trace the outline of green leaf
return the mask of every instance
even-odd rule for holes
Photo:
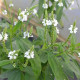
[[[46,67],[45,74],[45,80],[54,80],[54,75],[49,65]]]
[[[14,26],[13,30],[13,34],[17,32],[22,26],[22,22],[21,21],[17,21],[19,22]]]
[[[63,7],[59,7],[57,4],[56,10],[56,14],[58,22],[59,22],[62,16],[63,12]]]
[[[1,74],[0,77],[1,78],[8,78],[8,80],[21,80],[21,71],[15,69],[13,70],[7,71]]]
[[[39,51],[39,56],[42,63],[46,63],[48,60],[47,51]]]
[[[0,66],[3,66],[11,63],[13,61],[9,60],[2,60],[4,61],[0,61]]]
[[[56,56],[55,58],[55,55],[51,53],[49,53],[48,56],[48,60],[51,68],[54,74],[56,80],[68,80],[68,79],[63,71],[63,70],[57,58]]]
[[[77,60],[72,59],[71,57],[66,54],[62,56],[64,57],[66,66],[73,72],[75,73],[76,77],[80,79],[80,67],[76,61]]]
[[[44,41],[44,29],[40,27],[36,27],[38,36]]]
[[[25,80],[35,80],[34,72],[33,71],[31,67],[28,66],[24,69],[25,73]]]
[[[28,39],[24,39],[18,38],[13,42],[13,49],[18,50],[20,49],[21,52],[25,52],[26,51],[30,48],[31,48],[32,44],[31,43]]]
[[[1,67],[4,69],[14,69],[13,65],[12,64],[8,64],[4,66]]]
[[[44,0],[39,0],[39,4],[38,13],[40,19],[42,15],[44,11],[44,10],[42,6],[44,2]]]
[[[34,80],[37,80],[40,75],[41,71],[41,63],[38,55],[35,53],[35,58],[30,60],[31,65],[36,79]]]

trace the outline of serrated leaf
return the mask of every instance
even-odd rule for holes
[[[57,58],[58,57],[54,57],[56,56],[52,53],[49,53],[48,56],[48,61],[53,72],[56,80],[68,80],[68,79],[63,71],[63,70]]]
[[[2,60],[4,61],[0,61],[0,66],[3,66],[11,63],[13,61],[9,60]]]
[[[37,29],[37,33],[40,38],[44,41],[44,29],[40,27],[35,28]]]
[[[42,6],[44,2],[44,0],[39,0],[39,4],[38,13],[40,19],[42,15],[44,11],[44,10]]]
[[[35,53],[35,58],[30,60],[30,61],[32,68],[33,71],[35,76],[35,80],[37,80],[40,75],[41,71],[41,63],[38,55]]]

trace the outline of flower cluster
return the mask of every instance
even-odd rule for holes
[[[63,5],[62,1],[61,3],[60,1],[58,4],[59,7],[62,7]]]
[[[2,13],[3,15],[7,15],[7,10],[3,10]]]
[[[27,38],[32,37],[34,36],[29,33],[30,32],[25,32],[22,34],[24,34],[23,38],[29,37]]]
[[[10,51],[8,55],[9,59],[12,60],[12,59],[16,59],[18,55],[18,53],[16,53],[15,49],[14,51]]]
[[[9,7],[14,7],[14,5],[15,4],[11,3],[10,2]]]
[[[43,26],[48,26],[52,25],[52,21],[50,20],[43,19],[43,20],[42,22]]]
[[[48,7],[48,5],[46,3],[41,6],[45,9],[49,8]]]
[[[78,57],[80,57],[80,53],[78,53]]]
[[[62,7],[63,6],[63,2],[60,1],[58,4],[59,7]],[[53,1],[58,2],[60,0],[55,0]]]
[[[0,35],[0,41],[3,40],[4,41],[8,39],[8,34],[7,33],[3,34],[3,31]]]
[[[43,19],[42,23],[44,27],[45,26],[49,26],[53,24],[55,26],[57,26],[58,22],[56,19],[50,20]]]
[[[56,26],[56,30],[57,34],[59,34],[59,30]]]
[[[70,5],[73,5],[74,5],[74,0],[72,0],[70,3]],[[71,6],[69,8],[69,10],[72,10],[74,8],[71,8]]]
[[[33,14],[32,12],[33,15],[37,14],[37,10],[35,9],[33,9]]]
[[[28,58],[29,59],[34,58],[34,51],[31,51],[29,50],[25,52],[24,57]]]
[[[29,14],[30,13],[26,11],[26,8],[25,11],[20,12],[18,18],[21,22],[22,20],[22,22],[27,21],[27,18]]]
[[[71,25],[69,29],[70,31],[70,33],[76,33],[78,29],[77,27],[73,27],[73,25]]]

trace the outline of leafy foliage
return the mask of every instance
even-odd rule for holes
[[[54,24],[50,25],[46,25],[45,27],[37,27],[36,30],[38,37],[35,38],[37,39],[32,38],[32,32],[33,28],[31,27],[29,31],[30,32],[28,35],[28,31],[27,27],[29,23],[29,21],[34,17],[30,15],[32,15],[33,11],[37,6],[38,5],[36,5],[27,10],[27,15],[29,11],[30,18],[26,21],[28,22],[24,21],[18,20],[16,25],[13,25],[14,21],[14,18],[9,15],[9,20],[10,18],[11,22],[7,28],[5,25],[5,28],[1,27],[0,29],[1,29],[0,31],[3,31],[3,34],[8,33],[8,39],[7,41],[2,39],[0,42],[0,78],[8,78],[8,80],[55,80],[53,79],[60,80],[69,80],[69,77],[74,78],[74,74],[75,74],[78,80],[80,80],[80,66],[78,62],[76,60],[76,56],[75,58],[74,54],[79,52],[80,50],[80,43],[76,44],[75,42],[75,40],[76,42],[74,33],[69,35],[68,39],[64,42],[57,42],[57,35],[58,37],[56,30],[56,26],[55,28]],[[55,15],[59,23],[61,20],[61,18],[63,14],[63,9],[65,8],[63,7],[68,8],[69,5],[67,0],[62,0],[62,1],[64,5],[61,7],[58,6],[58,2],[54,3],[56,2],[53,0],[47,0],[52,2],[52,4],[53,5],[49,6],[49,2],[45,2],[45,0],[39,0],[39,4],[38,15],[36,12],[36,16],[40,18],[44,18],[53,20],[55,17]],[[49,7],[47,8],[49,9],[45,9],[42,7],[44,3],[47,3]],[[23,18],[22,15],[19,15],[21,13],[21,9],[19,9],[18,14],[19,16]],[[6,6],[8,11],[8,7],[6,3],[6,0],[4,0]],[[73,27],[75,27],[76,23],[74,21]],[[70,39],[70,45],[67,44]],[[27,33],[24,37],[22,36],[26,33]],[[55,6],[56,10],[55,12],[54,8]],[[7,12],[10,14],[11,14],[9,11]],[[33,0],[32,4],[33,2],[36,0]],[[9,58],[11,55],[11,59]],[[12,7],[11,8],[12,10]],[[31,40],[32,39],[34,40]],[[33,55],[30,55],[31,54]]]

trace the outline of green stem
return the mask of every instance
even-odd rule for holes
[[[54,25],[52,25],[51,34],[51,45],[55,44],[54,43]],[[51,14],[53,15],[51,16],[53,21],[54,17],[54,14],[52,10]]]
[[[44,44],[44,48],[48,47],[47,46],[47,26],[45,26],[44,37],[45,41]],[[47,9],[45,9],[45,15],[44,13],[45,16],[46,21],[48,18],[48,14]],[[44,1],[44,3],[46,3],[45,0]]]
[[[63,46],[68,42],[72,34],[70,34],[67,39],[64,43]]]
[[[12,43],[12,33],[13,35],[12,27],[14,26],[10,25],[10,38],[11,50],[13,50]]]
[[[3,41],[3,47],[6,53],[8,54],[8,51],[5,44],[5,41]]]

